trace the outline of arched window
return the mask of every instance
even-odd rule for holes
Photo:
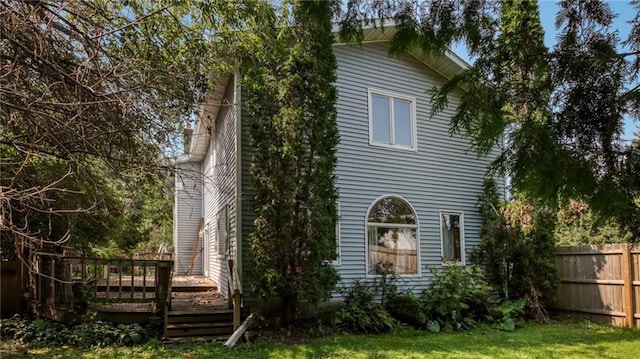
[[[385,273],[402,274],[418,274],[417,239],[418,222],[415,212],[409,203],[397,196],[386,196],[378,199],[371,205],[366,218],[367,240],[367,273],[372,275]]]

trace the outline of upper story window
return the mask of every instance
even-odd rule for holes
[[[418,246],[417,237],[418,223],[416,215],[410,204],[400,197],[392,196],[385,196],[375,201],[370,208],[366,218],[367,240],[367,274],[371,275],[388,273],[399,274],[418,274],[418,259],[417,252]]]
[[[416,123],[415,106],[416,102],[415,98],[399,95],[377,90],[368,89],[370,136],[370,144],[409,150],[417,150],[416,137]]]
[[[463,212],[457,212],[441,211],[440,214],[441,234],[442,256],[443,260],[448,261],[454,261],[463,265],[465,264],[464,243],[464,229]]]

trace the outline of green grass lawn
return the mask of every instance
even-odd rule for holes
[[[156,342],[134,347],[84,348],[61,347],[55,348],[28,348],[2,340],[0,347],[0,358],[180,358],[184,359],[219,358],[337,358],[359,359],[388,358],[596,358],[640,358],[640,329],[615,328],[584,322],[562,322],[548,325],[529,324],[511,333],[499,331],[485,327],[466,332],[437,334],[412,330],[401,330],[393,334],[375,335],[341,335],[312,340],[301,344],[266,341],[240,345],[230,349],[224,347],[219,343],[190,343],[166,345]]]

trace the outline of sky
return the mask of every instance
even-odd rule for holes
[[[545,32],[545,45],[551,49],[556,43],[557,30],[555,30],[555,19],[558,9],[557,1],[553,0],[540,0],[539,3],[541,22]],[[608,2],[613,12],[619,14],[614,22],[613,27],[619,31],[619,35],[621,39],[626,39],[630,31],[631,25],[627,23],[636,15],[637,11],[631,6],[627,0],[610,0]],[[640,132],[640,123],[626,119],[622,138],[627,141],[634,137],[634,133]],[[467,61],[470,61],[465,50],[455,46],[451,49],[462,58]]]

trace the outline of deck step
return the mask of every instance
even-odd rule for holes
[[[192,323],[172,324],[168,324],[166,333],[168,338],[195,336],[220,336],[225,335],[230,336],[233,332],[233,322],[222,322],[220,323]]]
[[[199,323],[211,323],[226,322],[233,321],[233,312],[228,310],[221,310],[219,311],[199,311],[189,312],[184,311],[178,312],[174,312],[170,311],[167,316],[167,324]]]
[[[229,335],[223,335],[219,336],[201,336],[179,337],[165,338],[162,343],[169,344],[189,342],[207,342],[218,341],[222,342],[226,341],[229,337]]]
[[[179,338],[190,338],[194,337],[215,338],[222,340],[226,340],[233,332],[233,311],[226,309],[213,309],[205,310],[195,307],[191,310],[169,311],[166,316],[165,331],[165,340],[170,341]]]
[[[207,285],[187,286],[175,285],[176,284],[172,285],[172,292],[187,292],[191,293],[198,292],[202,292],[217,291],[218,288],[215,284]]]

